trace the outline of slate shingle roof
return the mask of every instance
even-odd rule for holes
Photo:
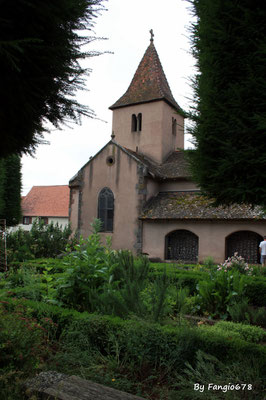
[[[66,185],[60,185],[56,186],[33,186],[29,193],[22,199],[22,212],[23,216],[35,216],[58,217],[68,217],[69,211],[69,187]]]
[[[150,199],[144,208],[140,217],[143,219],[193,219],[202,220],[206,219],[225,220],[246,220],[255,219],[253,220],[261,219],[265,220],[266,218],[259,207],[252,208],[247,205],[234,205],[227,207],[221,207],[223,206],[215,207],[211,206],[212,201],[203,196],[200,192],[192,191],[190,192],[161,192],[156,196]]]
[[[147,166],[149,172],[157,178],[161,180],[165,180],[182,179],[180,178],[188,179],[189,177],[187,161],[185,159],[183,151],[175,151],[169,155],[169,157],[161,164],[156,163],[143,155],[135,152],[129,149],[125,150],[136,158],[141,162]]]
[[[175,100],[173,96],[156,50],[152,40],[139,65],[131,83],[125,94],[110,107],[111,110],[118,108],[136,104],[159,100],[164,100],[178,111],[181,111],[181,109]]]

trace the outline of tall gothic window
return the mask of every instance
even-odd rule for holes
[[[132,114],[131,121],[131,131],[134,132],[140,132],[142,129],[142,113],[140,113],[136,116],[135,114]]]
[[[113,193],[109,188],[105,187],[101,191],[98,198],[98,219],[100,219],[102,223],[101,231],[104,232],[112,232],[113,230],[114,208],[114,197]]]
[[[137,130],[140,131],[142,130],[142,115],[143,114],[139,113],[137,119]]]
[[[176,119],[172,117],[172,134],[175,135],[176,135],[176,129],[177,123]]]
[[[132,114],[131,124],[131,128],[132,132],[136,132],[137,130],[137,118],[135,114]]]

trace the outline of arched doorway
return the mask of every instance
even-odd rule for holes
[[[190,231],[186,230],[177,230],[170,233],[166,236],[165,247],[165,253],[166,259],[171,260],[178,260],[190,263],[194,263],[198,261],[198,236]]]
[[[243,257],[247,263],[252,264],[256,264],[260,262],[259,247],[259,243],[263,240],[262,236],[255,232],[249,231],[239,231],[229,235],[226,239],[226,258],[231,257],[237,251],[238,255]]]

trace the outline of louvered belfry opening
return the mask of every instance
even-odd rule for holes
[[[98,218],[101,220],[102,224],[101,231],[104,232],[112,232],[113,230],[114,208],[114,197],[113,193],[110,188],[104,187],[101,191],[98,198]]]
[[[259,247],[259,243],[263,240],[262,236],[254,232],[250,231],[239,231],[229,235],[226,239],[226,258],[233,256],[237,252],[239,256],[243,257],[247,263],[252,264],[256,264],[260,262]]]
[[[186,230],[177,230],[170,233],[166,236],[166,259],[171,260],[175,260],[184,262],[189,263],[196,263],[198,260],[198,236],[190,231]]]

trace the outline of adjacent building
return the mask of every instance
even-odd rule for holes
[[[33,221],[37,219],[41,220],[46,224],[53,222],[54,224],[58,223],[63,228],[69,224],[69,197],[70,191],[68,185],[58,185],[56,186],[33,186],[27,195],[22,198],[22,222],[19,226],[26,230],[30,230],[32,226]]]

